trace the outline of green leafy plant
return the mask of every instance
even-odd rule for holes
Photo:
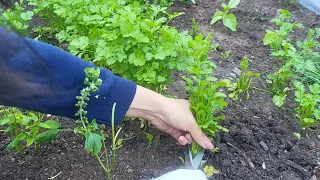
[[[152,143],[154,138],[152,134],[148,133],[145,132],[146,137],[148,141],[148,146],[151,146]]]
[[[246,57],[244,57],[240,64],[241,71],[240,76],[235,83],[230,84],[229,88],[228,89],[231,93],[227,96],[229,97],[233,100],[237,100],[243,96],[247,97],[245,98],[248,99],[249,97],[249,90],[251,89],[252,77],[260,77],[260,75],[259,73],[255,73],[251,71],[246,71],[249,65],[248,64],[248,58]]]
[[[298,28],[302,28],[304,26],[300,23],[291,23],[290,20],[292,15],[291,14],[288,10],[282,9],[278,12],[280,12],[279,16],[273,19],[272,22],[278,26],[280,26],[279,30],[271,31],[272,30],[267,30],[263,40],[264,45],[269,45],[272,49],[274,52],[271,54],[278,57],[280,56],[282,57],[286,57],[285,55],[295,50],[292,44],[290,44],[290,38],[288,37],[293,30]]]
[[[0,12],[3,16],[3,18],[2,19],[0,15],[0,24],[7,26],[12,26],[18,31],[24,35],[26,35],[29,28],[29,23],[32,18],[34,14],[33,11],[27,10],[23,7],[24,0],[20,0],[19,2],[15,2],[13,8],[10,8],[6,10],[0,8]],[[9,25],[7,21],[9,21],[10,24]]]
[[[287,92],[291,89],[287,86],[289,82],[295,79],[299,79],[304,82],[311,83],[320,83],[320,55],[317,49],[319,49],[320,45],[319,41],[317,40],[320,36],[320,30],[316,28],[317,29],[309,29],[308,33],[308,37],[303,41],[296,41],[296,47],[290,37],[290,35],[294,29],[303,27],[303,25],[299,23],[290,23],[291,13],[287,10],[281,9],[279,16],[273,19],[272,22],[279,26],[279,30],[272,31],[268,30],[264,38],[264,44],[270,46],[272,51],[271,55],[278,58],[282,60],[281,65],[275,72],[268,75],[267,80],[267,90],[273,94],[273,100],[276,106],[282,107],[287,96]]]
[[[115,131],[114,122],[114,118],[116,103],[114,103],[112,110],[111,125],[112,125],[111,129],[112,135],[111,150],[108,149],[106,143],[106,138],[103,125],[99,127],[95,120],[91,120],[90,123],[86,116],[88,112],[85,109],[87,106],[90,99],[92,93],[98,91],[98,87],[102,84],[102,80],[100,78],[100,69],[90,68],[86,68],[85,73],[86,77],[84,81],[85,87],[80,91],[81,95],[76,97],[78,102],[75,106],[79,108],[78,112],[75,115],[80,119],[76,121],[79,126],[75,127],[74,132],[77,134],[79,134],[85,138],[85,145],[84,147],[86,151],[97,159],[100,165],[104,170],[108,178],[108,179],[112,179],[112,175],[115,164],[115,160],[116,150],[122,147],[122,143],[123,139],[118,138],[121,128]],[[102,157],[101,152],[102,148],[104,151],[105,165],[100,158]],[[109,157],[109,152],[111,154]]]
[[[215,168],[211,165],[207,165],[203,168],[205,169],[203,170],[207,177],[212,177],[214,173],[215,174],[220,174],[220,171]]]
[[[216,65],[210,62],[207,51],[212,47],[210,42],[211,34],[209,34],[203,41],[203,35],[199,34],[190,44],[195,50],[193,56],[196,57],[190,66],[187,70],[189,77],[184,76],[182,77],[186,82],[185,90],[189,93],[189,99],[191,103],[191,109],[194,113],[199,126],[207,135],[212,136],[217,132],[221,130],[228,132],[228,130],[220,125],[219,126],[219,121],[224,120],[225,116],[217,114],[223,111],[227,104],[225,100],[226,95],[218,90],[221,87],[225,87],[228,83],[221,81],[220,83],[215,77],[211,76]],[[200,146],[194,142],[191,146],[191,149],[193,157],[200,151]]]
[[[30,4],[35,6],[37,14],[50,23],[50,19],[56,19],[52,24],[56,25],[56,35],[58,40],[69,44],[68,48],[71,53],[94,63],[99,66],[111,69],[116,74],[128,79],[132,80],[145,87],[161,92],[165,89],[165,85],[172,83],[171,75],[173,71],[186,69],[187,62],[192,60],[189,51],[193,50],[188,46],[188,42],[193,38],[186,32],[180,32],[175,28],[168,25],[171,20],[184,13],[175,13],[171,14],[166,11],[166,8],[143,2],[135,1],[84,1],[80,0],[68,1],[51,0],[47,1],[42,0],[34,1],[30,0]]]
[[[7,150],[12,150],[16,149],[19,152],[20,156],[24,156],[24,148],[28,148],[34,145],[36,152],[39,150],[39,145],[42,143],[46,143],[51,141],[55,139],[57,133],[64,130],[60,129],[61,125],[56,121],[52,120],[48,120],[44,121],[44,114],[27,111],[25,113],[20,110],[16,108],[8,108],[4,107],[0,111],[2,115],[0,122],[0,126],[4,126],[4,129],[0,131],[6,134],[9,134],[11,141],[11,143],[7,146]]]
[[[228,4],[222,3],[222,8],[223,6],[224,11],[216,11],[210,23],[211,25],[214,24],[220,20],[222,21],[224,26],[228,27],[230,30],[235,31],[236,31],[237,27],[237,21],[236,17],[233,13],[229,13],[230,10],[236,8],[237,6],[240,2],[240,0],[230,0]]]
[[[304,85],[300,82],[295,80],[294,84],[295,90],[295,101],[299,103],[299,105],[295,110],[295,116],[298,120],[301,125],[302,128],[304,129],[312,127],[316,124],[320,122],[320,109],[319,105],[320,99],[320,85],[316,83],[308,86],[310,93],[307,92],[307,90]]]

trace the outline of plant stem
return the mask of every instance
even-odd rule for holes
[[[112,146],[112,157],[111,168],[109,169],[113,170],[114,169],[115,161],[115,154],[116,148],[115,150],[116,146],[115,148],[116,145],[115,138],[114,118],[116,103],[113,104],[112,113],[112,117],[111,122],[112,120],[112,143],[113,141]]]
[[[100,157],[97,155],[95,155],[100,165],[104,170],[107,175],[108,179],[112,180],[111,179],[111,177],[110,170],[107,169],[102,162]]]

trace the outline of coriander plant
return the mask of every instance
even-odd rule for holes
[[[316,83],[308,86],[307,90],[304,85],[300,82],[295,80],[294,84],[295,90],[295,101],[299,103],[299,105],[295,110],[295,116],[298,120],[300,124],[303,129],[310,128],[320,122],[320,109],[319,105],[320,101],[320,84]]]
[[[147,3],[144,1],[89,1],[75,0],[71,1],[49,0],[29,0],[31,5],[35,6],[37,14],[48,22],[56,25],[56,37],[61,43],[68,42],[68,48],[71,53],[92,62],[101,67],[112,69],[113,73],[134,81],[138,84],[156,91],[161,92],[165,89],[165,85],[172,83],[171,75],[173,71],[186,69],[187,62],[191,59],[189,51],[193,51],[187,44],[193,38],[186,32],[180,32],[175,28],[168,25],[171,20],[183,13],[177,13],[171,14],[167,12],[167,8]],[[50,19],[56,19],[57,21],[51,23]]]
[[[20,0],[19,2],[15,2],[13,7],[6,10],[4,10],[0,8],[0,13],[1,13],[3,17],[0,16],[0,24],[3,25],[10,25],[12,26],[18,31],[24,35],[26,35],[29,28],[29,23],[32,18],[34,14],[33,11],[27,10],[23,7],[24,0]],[[7,23],[9,22],[10,24]]]

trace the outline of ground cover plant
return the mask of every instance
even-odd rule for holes
[[[22,12],[33,11],[33,21],[26,32],[32,31],[32,38],[37,38],[65,49],[101,66],[117,70],[119,75],[137,81],[141,84],[174,97],[188,98],[193,103],[191,107],[201,127],[214,141],[215,153],[206,152],[204,159],[207,165],[203,169],[209,178],[219,179],[314,179],[320,176],[318,132],[319,104],[319,29],[319,21],[318,16],[296,4],[289,4],[285,1],[242,0],[233,11],[237,18],[237,32],[228,32],[224,26],[209,25],[214,13],[211,9],[220,9],[223,1],[197,0],[196,4],[177,1],[168,8],[166,4],[158,5],[160,1],[150,5],[144,1],[69,1],[32,1],[29,6],[12,17],[19,17]],[[1,179],[103,179],[110,174],[115,179],[150,179],[180,167],[181,163],[178,157],[183,155],[184,147],[180,147],[169,137],[148,126],[148,132],[141,131],[139,121],[124,121],[120,127],[121,131],[114,130],[114,136],[118,135],[119,142],[112,140],[112,128],[105,129],[93,121],[85,119],[85,108],[81,107],[81,114],[84,124],[79,120],[74,125],[73,120],[58,117],[59,121],[69,132],[57,134],[57,139],[48,144],[41,145],[37,154],[27,148],[22,159],[15,151],[4,151],[11,141],[7,135],[0,134]],[[240,63],[243,67],[237,76],[232,78],[242,91],[254,89],[246,101],[233,101],[227,86],[230,81],[225,81]],[[111,163],[114,147],[120,147],[116,152],[114,167],[106,165],[108,156]],[[98,72],[92,69],[87,71],[92,78],[89,83],[97,82]],[[88,92],[84,90],[77,100],[85,105]],[[130,59],[131,53],[138,54],[138,50],[145,54],[142,58]],[[248,72],[260,73],[261,78],[248,78]],[[121,68],[129,66],[132,71],[121,72]],[[245,65],[243,57],[248,57],[249,67]],[[154,55],[149,60],[146,56],[147,51]],[[193,143],[194,155],[197,151],[198,145]],[[110,155],[105,156],[104,143]],[[170,71],[161,71],[170,64]],[[137,35],[149,38],[149,42]],[[27,22],[20,18],[13,18],[23,22]],[[221,53],[217,53],[217,43]],[[129,26],[126,32],[123,25]],[[74,128],[77,134],[70,133]],[[142,59],[145,65],[139,64]],[[199,66],[205,69],[200,71]]]

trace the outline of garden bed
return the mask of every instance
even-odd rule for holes
[[[259,179],[272,180],[277,179],[290,180],[315,179],[320,178],[320,131],[308,132],[309,137],[298,140],[294,133],[299,131],[299,126],[293,117],[293,103],[292,99],[282,108],[277,108],[272,101],[272,96],[262,91],[255,90],[247,101],[230,101],[226,111],[226,119],[222,124],[231,131],[217,134],[214,139],[214,145],[220,149],[218,153],[206,153],[204,159],[222,173],[213,176],[213,179],[237,179],[254,180]],[[237,67],[245,54],[249,59],[249,69],[262,74],[274,71],[278,61],[271,57],[269,48],[263,45],[262,41],[266,30],[274,27],[270,20],[276,16],[278,9],[287,9],[292,13],[294,22],[304,23],[305,28],[294,32],[294,36],[304,38],[308,28],[320,27],[320,17],[296,4],[292,4],[286,1],[266,0],[242,0],[240,4],[233,12],[237,17],[239,26],[237,32],[232,32],[220,24],[210,25],[213,13],[221,7],[221,1],[207,0],[197,0],[197,5],[183,4],[178,3],[171,7],[170,11],[185,12],[185,14],[174,19],[171,24],[181,30],[191,30],[191,18],[195,18],[199,23],[199,31],[205,34],[213,32],[213,41],[219,43],[223,51],[231,50],[235,54],[227,61],[222,61],[217,54],[212,53],[213,60],[217,67],[214,75],[219,79],[232,77],[233,69]],[[38,154],[28,150],[23,159],[15,152],[6,152],[5,148],[9,141],[4,135],[0,134],[0,167],[1,171],[0,179],[47,179],[58,174],[57,179],[89,179],[96,180],[105,179],[105,175],[97,161],[83,150],[83,139],[71,133],[65,133],[58,136],[56,141],[51,144],[42,146]],[[178,156],[184,156],[184,147],[180,146],[169,136],[149,127],[146,132],[153,133],[154,139],[150,146],[144,133],[123,143],[123,147],[117,152],[117,164],[113,179],[150,179],[179,168],[182,164]],[[181,98],[188,98],[183,89],[184,83],[179,74],[174,74],[174,86],[167,90],[168,94]],[[122,124],[125,134],[129,136],[135,135],[141,131],[139,121],[124,121]],[[73,120],[59,117],[58,121],[66,127],[73,127]],[[261,87],[260,83],[256,80],[252,86]]]

